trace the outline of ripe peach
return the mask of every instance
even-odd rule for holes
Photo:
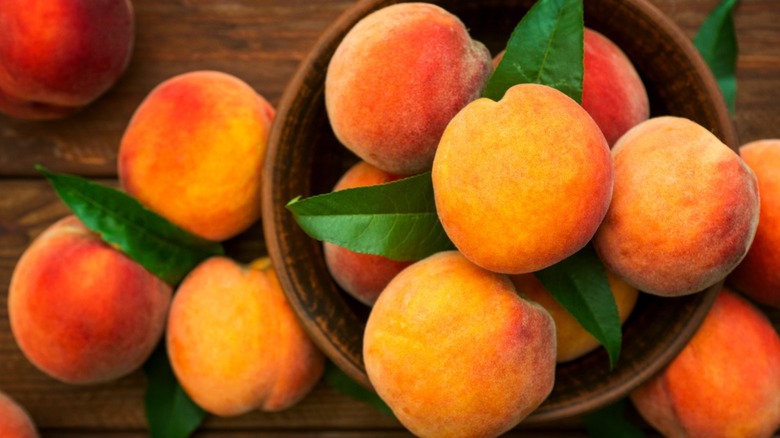
[[[167,348],[172,367],[179,382],[191,398],[205,410],[220,416],[235,416],[258,408],[265,411],[282,410],[294,404],[306,395],[322,375],[324,368],[324,357],[311,341],[296,318],[283,293],[269,259],[263,257],[245,268],[225,257],[213,257],[200,264],[183,280],[173,300],[167,326]]]
[[[171,296],[171,288],[136,263],[89,231],[74,215],[56,222],[37,238],[21,257],[14,270],[9,288],[8,309],[11,328],[18,345],[27,358],[42,371],[59,380],[69,383],[96,383],[116,379],[137,369],[148,357],[161,337]]]
[[[724,289],[719,295],[710,312],[690,342],[665,370],[635,390],[629,397],[644,419],[664,435],[670,437],[770,437],[780,426],[780,338],[770,322],[760,311],[738,295]]]
[[[269,132],[275,110],[246,83],[228,74],[211,71],[197,71],[176,76],[158,85],[145,99],[133,116],[122,138],[118,158],[118,171],[122,187],[142,203],[186,230],[210,240],[225,240],[245,230],[260,217],[261,176]]]
[[[443,134],[434,160],[432,177],[437,211],[445,232],[466,258],[488,270],[513,274],[533,272],[551,265],[575,253],[591,239],[608,208],[612,190],[612,164],[609,148],[598,126],[582,107],[562,93],[550,87],[534,84],[524,84],[511,87],[499,102],[483,98],[472,102],[454,117]]]
[[[589,28],[584,29],[584,52],[583,56],[584,70],[582,92],[582,105],[598,125],[611,147],[628,129],[649,118],[649,99],[643,83],[631,62],[622,50],[605,36]],[[493,65],[497,66],[503,56],[503,51],[494,58]]]
[[[746,144],[739,149],[740,156],[755,173],[758,181],[760,197],[760,206],[759,221],[754,240],[744,259],[729,276],[729,283],[750,297],[764,304],[780,308],[780,139],[766,139]]]
[[[609,145],[613,146],[620,137],[631,128],[649,118],[649,99],[643,83],[628,57],[610,40],[603,35],[590,29],[585,29],[584,38],[584,68],[582,105],[600,127]]]
[[[413,262],[397,261],[385,257],[369,254],[358,253],[328,242],[323,242],[323,248],[326,265],[331,275],[339,286],[346,292],[366,305],[372,305],[389,281],[399,272]],[[393,181],[399,178],[370,165],[366,162],[362,161],[352,166],[339,180],[332,191],[336,191],[351,188],[375,185]]]
[[[363,353],[369,380],[403,425],[416,435],[423,437],[478,437],[497,436],[518,424],[547,398],[554,384],[556,339],[554,322],[545,308],[519,297],[508,277],[479,268],[454,250],[433,255],[408,267],[394,278],[380,296],[370,314],[365,331]]]
[[[615,182],[613,198],[608,212],[594,239],[595,246],[606,267],[642,291],[663,296],[678,296],[697,292],[724,278],[744,257],[753,239],[758,219],[759,198],[755,175],[736,154],[706,129],[690,120],[669,116],[650,119],[634,127],[619,140],[612,150],[615,168]]]
[[[3,0],[0,4],[0,102],[0,111],[13,117],[25,119],[51,119],[66,116],[89,104],[114,85],[125,70],[130,60],[134,38],[134,17],[130,0],[52,0],[31,2],[26,0]]]
[[[435,5],[424,3],[402,3],[385,7],[365,17],[350,30],[336,50],[328,66],[325,83],[325,99],[328,116],[335,135],[343,144],[362,159],[381,169],[394,174],[409,175],[429,170],[439,138],[450,119],[466,104],[479,96],[491,72],[491,56],[484,45],[471,39],[462,22],[455,16]]]
[[[547,290],[534,274],[511,275],[510,278],[520,295],[543,306],[551,314],[556,326],[557,348],[556,361],[560,363],[576,359],[598,348],[601,343],[583,328],[580,324]],[[610,272],[607,272],[607,278],[616,303],[621,323],[627,319],[635,305],[639,294],[638,290]]]
[[[6,438],[39,438],[35,425],[25,410],[14,400],[4,393],[0,392],[0,436]]]

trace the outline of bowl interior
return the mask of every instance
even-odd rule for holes
[[[323,260],[321,243],[307,236],[284,207],[294,197],[329,192],[339,177],[358,159],[337,141],[329,125],[324,104],[324,80],[328,62],[342,37],[360,18],[377,9],[398,2],[394,0],[364,0],[347,10],[323,35],[299,68],[283,96],[271,136],[264,177],[263,224],[268,249],[290,302],[314,340],[332,361],[354,379],[370,388],[362,359],[362,337],[369,309],[342,292],[330,277]],[[652,115],[674,115],[689,118],[708,128],[732,148],[736,143],[734,130],[714,79],[686,36],[655,7],[643,0],[601,0],[585,2],[585,24],[612,39],[630,58],[644,81],[650,98]],[[550,396],[524,423],[545,422],[583,413],[619,399],[660,369],[679,352],[703,319],[720,287],[716,285],[701,293],[670,299],[642,294],[633,313],[624,326],[622,355],[616,367],[610,371],[606,353],[602,347],[580,359],[557,366],[555,386]],[[503,49],[514,26],[534,2],[530,0],[437,0],[432,1],[461,18],[474,38],[486,44],[493,54]]]

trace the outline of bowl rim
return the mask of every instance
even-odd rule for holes
[[[315,343],[333,363],[350,377],[365,387],[373,391],[361,363],[348,357],[349,353],[331,339],[310,311],[299,298],[290,274],[287,269],[289,263],[278,237],[279,232],[273,200],[273,168],[278,158],[283,125],[301,89],[310,86],[306,78],[319,63],[323,52],[333,52],[349,28],[361,18],[376,10],[377,6],[405,2],[410,0],[360,0],[355,4],[349,7],[334,21],[323,32],[298,66],[282,95],[270,134],[263,176],[262,211],[262,227],[269,255],[276,269],[282,288],[298,318]],[[522,424],[546,423],[584,414],[624,398],[634,389],[664,368],[685,346],[701,324],[723,285],[721,281],[701,292],[700,303],[687,322],[665,349],[640,366],[634,366],[630,376],[612,385],[605,386],[565,405],[548,407],[543,405],[524,420]],[[714,96],[713,109],[718,126],[721,130],[720,139],[734,151],[738,143],[734,126],[719,87],[709,68],[687,35],[668,17],[649,0],[622,0],[621,6],[632,9],[636,14],[644,16],[655,25],[680,50],[702,82],[702,86],[709,96]]]

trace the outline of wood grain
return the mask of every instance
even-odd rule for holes
[[[20,122],[0,115],[0,388],[22,403],[42,429],[44,438],[105,437],[137,438],[147,435],[142,400],[144,379],[140,372],[110,384],[80,388],[59,383],[41,374],[21,355],[9,331],[6,305],[7,290],[14,265],[32,238],[69,211],[31,167],[38,162],[53,170],[64,171],[115,183],[117,149],[121,135],[135,107],[157,83],[175,74],[197,69],[219,69],[242,77],[275,105],[300,61],[329,24],[355,2],[343,0],[134,0],[137,22],[137,39],[130,67],[119,83],[95,104],[67,119],[54,122]],[[776,0],[742,0],[735,14],[739,45],[737,112],[734,120],[741,143],[761,138],[780,137],[780,4]],[[244,438],[248,436],[350,438],[369,436],[388,438],[408,436],[396,422],[320,383],[305,401],[287,411],[272,414],[254,413],[232,419],[209,418],[198,437]],[[692,38],[708,12],[719,0],[652,0]],[[229,251],[238,258],[247,259],[266,252],[259,223],[248,232],[226,243]],[[531,429],[511,436],[584,436],[577,418],[550,430]],[[780,327],[780,312],[767,310],[776,327]]]

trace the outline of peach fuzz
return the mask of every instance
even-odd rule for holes
[[[83,384],[105,382],[127,375],[143,364],[161,338],[171,297],[171,288],[147,271],[143,267],[100,239],[98,235],[90,231],[74,216],[68,216],[55,223],[35,239],[19,260],[14,270],[9,288],[8,309],[11,328],[17,344],[28,359],[43,372],[65,383]]]
[[[220,416],[236,416],[255,409],[276,411],[288,408],[305,396],[318,381],[324,371],[324,357],[304,332],[287,301],[269,259],[262,258],[245,267],[225,257],[213,257],[199,264],[181,283],[173,300],[167,326],[167,350],[175,375],[185,391],[197,404],[207,411]]]
[[[600,346],[599,341],[583,328],[577,320],[562,306],[533,274],[510,275],[511,280],[522,297],[540,304],[551,314],[556,326],[557,350],[556,361],[560,363],[576,359],[594,350]],[[607,271],[607,277],[617,308],[621,323],[625,322],[631,313],[637,301],[639,293],[637,289],[629,285],[623,280]]]
[[[439,138],[450,119],[466,104],[479,96],[491,72],[491,55],[482,43],[472,40],[462,22],[455,16],[435,5],[424,3],[400,3],[383,8],[365,17],[352,28],[338,46],[328,66],[325,82],[325,100],[328,117],[336,137],[349,149],[362,159],[387,172],[402,175],[410,175],[429,170]]]
[[[371,306],[388,283],[398,273],[413,262],[407,261],[398,261],[377,255],[358,253],[329,242],[323,242],[323,248],[326,265],[332,277],[343,290],[364,304]],[[361,160],[346,171],[334,187],[333,191],[337,191],[352,188],[376,185],[397,180],[398,177],[383,171]]]
[[[225,73],[210,71],[196,71],[175,76],[158,85],[137,108],[122,137],[118,159],[118,172],[122,187],[143,204],[186,230],[209,240],[220,241],[232,237],[245,230],[260,218],[262,168],[274,110],[266,100],[240,79]]]
[[[27,412],[14,400],[6,394],[0,392],[0,436],[4,438],[38,438],[39,435],[33,422]]]
[[[634,405],[646,421],[667,437],[700,437],[704,438],[733,437],[771,437],[780,426],[780,338],[767,317],[744,299],[724,288],[719,295],[705,320],[688,344],[666,369],[632,392],[630,397]]]
[[[758,225],[754,239],[746,256],[730,275],[728,279],[730,285],[759,302],[780,309],[780,139],[766,139],[756,141],[743,145],[739,150],[739,154],[749,167],[753,170],[757,177],[760,197],[760,209]]]
[[[584,28],[584,51],[583,56],[584,70],[582,92],[582,105],[596,122],[604,135],[609,145],[613,146],[618,139],[631,128],[649,118],[649,99],[643,83],[632,63],[622,50],[604,35],[589,28]],[[503,56],[503,51],[494,58],[493,65],[497,66]]]
[[[615,168],[615,181],[613,198],[608,212],[594,239],[595,247],[606,267],[642,291],[661,296],[678,296],[698,292],[725,278],[744,257],[753,239],[758,221],[759,201],[756,177],[739,156],[703,127],[687,119],[667,116],[650,119],[633,128],[621,138],[612,150]]]
[[[405,427],[419,437],[482,437],[497,436],[518,424],[547,398],[554,384],[556,343],[554,323],[548,312],[538,305],[519,297],[508,277],[479,268],[454,250],[433,255],[408,267],[392,280],[380,296],[370,314],[365,331],[363,351],[366,369],[371,384]]]
[[[612,162],[608,145],[595,122],[580,105],[559,91],[543,85],[524,84],[511,87],[498,103],[484,97],[472,102],[454,117],[443,134],[434,160],[432,177],[437,211],[445,232],[466,258],[488,270],[512,274],[533,272],[549,266],[575,253],[591,239],[608,208],[612,191]]]
[[[134,24],[133,9],[130,0],[49,0],[45,1],[3,0],[0,4],[0,102],[0,111],[16,118],[37,120],[64,117],[91,103],[116,83],[125,70],[130,60],[134,39]]]

